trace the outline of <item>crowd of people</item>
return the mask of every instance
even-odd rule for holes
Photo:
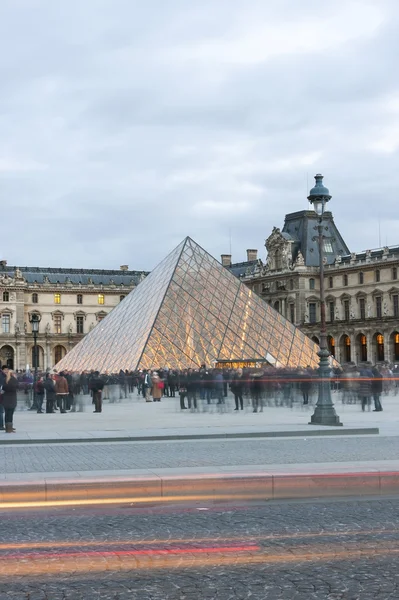
[[[244,404],[251,405],[253,412],[261,411],[268,405],[292,407],[299,398],[303,405],[309,404],[317,396],[318,372],[310,368],[290,369],[278,369],[268,366],[256,369],[247,368],[225,369],[208,368],[203,364],[199,369],[187,369],[179,370],[164,368],[155,370],[121,371],[116,374],[100,373],[96,371],[77,373],[64,372],[58,373],[39,373],[35,384],[31,372],[16,373],[4,365],[0,372],[0,429],[10,433],[14,432],[13,416],[17,403],[17,390],[27,393],[34,387],[33,401],[29,409],[38,413],[54,413],[58,411],[62,414],[79,410],[78,398],[90,394],[94,408],[94,413],[101,413],[103,400],[116,401],[115,389],[122,400],[135,391],[145,402],[159,402],[164,398],[179,398],[181,410],[198,410],[201,405],[217,404],[222,410],[229,392],[234,396],[235,411],[244,410]],[[348,404],[359,403],[363,411],[370,410],[373,402],[375,411],[383,411],[381,396],[389,392],[398,393],[399,367],[365,365],[361,367],[351,366],[332,370],[330,384],[333,390],[339,389],[342,393],[342,402]]]

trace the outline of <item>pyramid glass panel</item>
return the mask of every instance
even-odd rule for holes
[[[211,365],[220,360],[233,361],[257,360],[266,361],[275,366],[318,366],[318,347],[281,315],[264,302],[190,238],[186,238],[129,295],[74,348],[56,366],[57,370],[67,369],[71,371],[96,370],[103,372],[117,372],[121,369],[158,368],[167,366],[178,369],[198,366],[203,363]]]

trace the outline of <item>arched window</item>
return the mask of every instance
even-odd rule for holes
[[[367,339],[365,335],[361,335],[360,338],[360,358],[361,362],[366,362],[367,360]]]
[[[38,295],[37,293],[33,293],[32,296],[32,303],[38,303]]]
[[[54,358],[55,364],[59,362],[66,354],[66,350],[64,346],[58,345],[54,347]]]
[[[384,337],[381,333],[376,336],[376,351],[377,361],[380,362],[384,361]]]
[[[328,336],[327,340],[328,346],[329,351],[331,356],[335,357],[335,340],[332,336]]]
[[[364,282],[364,274],[365,273],[361,272],[359,274],[359,284],[363,284]]]
[[[126,296],[125,295],[121,295],[120,298],[120,303]]]
[[[310,279],[309,280],[309,289],[314,290],[315,288],[315,280],[316,279],[312,278]]]
[[[277,300],[274,304],[274,309],[279,312],[280,308],[280,302],[278,301]]]
[[[98,294],[98,304],[100,305],[104,305],[105,297],[104,299],[104,294]]]
[[[9,302],[9,293],[8,291],[4,291],[3,294],[3,302]]]
[[[345,336],[344,341],[344,354],[345,362],[350,362],[351,360],[351,341],[349,336]]]
[[[82,305],[83,303],[83,295],[81,294],[77,294],[77,304],[78,304]]]

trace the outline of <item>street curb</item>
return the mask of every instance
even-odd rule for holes
[[[238,473],[218,473],[195,475],[156,475],[104,478],[90,478],[85,480],[69,479],[53,479],[34,481],[5,481],[0,486],[0,509],[15,508],[38,508],[44,506],[69,506],[127,504],[136,506],[156,503],[237,501],[242,500],[250,501],[361,496],[385,496],[399,493],[399,471],[385,471],[373,470],[364,472],[304,473],[276,473],[260,472],[244,474]]]
[[[134,442],[195,440],[218,439],[266,438],[293,437],[313,437],[336,436],[367,435],[379,435],[379,428],[346,428],[328,429],[317,430],[311,429],[307,430],[287,431],[249,432],[202,434],[182,434],[147,436],[133,436],[129,437],[123,436],[108,437],[104,438],[99,437],[83,438],[55,438],[42,439],[44,438],[21,440],[23,439],[3,438],[0,439],[0,445],[35,444],[68,444],[79,443]]]

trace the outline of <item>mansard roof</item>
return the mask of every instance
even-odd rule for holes
[[[108,285],[112,284],[129,286],[134,285],[138,285],[143,278],[149,274],[145,271],[84,269],[62,268],[40,267],[22,267],[3,265],[0,269],[0,275],[7,275],[12,278],[18,268],[21,273],[23,278],[29,283],[35,283],[42,284],[45,282],[62,284],[68,282],[75,284],[87,285],[91,284],[98,285]]]

